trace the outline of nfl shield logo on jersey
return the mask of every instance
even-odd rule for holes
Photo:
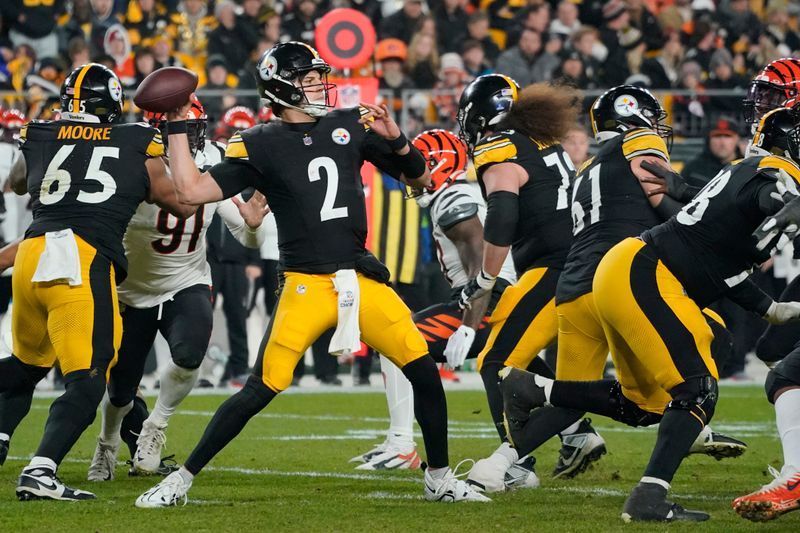
[[[341,128],[336,128],[332,133],[332,140],[337,144],[342,145],[347,145],[350,141],[350,134],[347,129]]]

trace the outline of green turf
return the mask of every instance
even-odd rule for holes
[[[0,470],[0,531],[138,532],[220,531],[420,531],[572,531],[581,532],[686,530],[686,525],[623,525],[619,518],[624,496],[640,476],[655,437],[653,429],[633,430],[601,418],[596,424],[607,441],[609,452],[597,466],[574,480],[557,482],[548,478],[556,457],[556,443],[551,442],[538,453],[543,488],[497,495],[490,504],[435,504],[423,501],[420,472],[391,472],[383,474],[358,474],[346,460],[381,440],[376,436],[385,430],[386,403],[381,393],[360,394],[292,394],[278,398],[265,413],[255,418],[237,439],[222,452],[196,480],[186,507],[157,510],[138,510],[132,505],[137,496],[154,483],[154,479],[127,478],[123,466],[117,467],[117,480],[97,485],[85,481],[86,470],[93,451],[97,424],[84,434],[59,471],[66,483],[97,492],[99,500],[87,503],[17,502],[13,491],[23,457],[32,453],[40,436],[49,400],[36,400],[30,414],[13,438],[10,460]],[[685,461],[672,489],[680,503],[710,512],[713,520],[691,528],[697,531],[735,531],[755,528],[730,511],[730,500],[769,481],[766,464],[781,465],[780,445],[775,434],[773,412],[759,387],[723,388],[714,426],[746,440],[751,448],[742,458],[720,462],[696,456]],[[453,460],[486,456],[498,444],[488,421],[484,395],[479,392],[448,393],[451,428],[451,456]],[[182,460],[197,441],[213,409],[224,399],[220,395],[188,398],[169,427],[167,452]],[[758,528],[765,531],[799,531],[800,511]]]

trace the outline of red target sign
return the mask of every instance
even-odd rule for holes
[[[331,11],[320,19],[315,30],[315,39],[316,47],[324,60],[334,67],[340,69],[349,69],[358,67],[366,63],[372,56],[376,40],[375,30],[369,18],[358,10],[346,8],[339,8]]]

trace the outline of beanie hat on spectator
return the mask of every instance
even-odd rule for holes
[[[710,70],[713,71],[719,66],[725,64],[731,67],[733,66],[733,56],[727,49],[723,48],[719,48],[713,52],[710,58]]]
[[[721,117],[713,123],[709,132],[709,137],[720,136],[738,136],[739,126],[731,117]]]
[[[234,9],[236,8],[236,4],[231,0],[217,0],[215,5],[214,14],[218,19],[220,15],[225,8],[230,7]]]
[[[388,38],[380,41],[377,44],[375,52],[375,60],[379,62],[394,59],[403,62],[407,59],[407,46],[402,40],[395,38]]]
[[[206,69],[209,70],[216,66],[222,66],[228,69],[227,64],[225,57],[219,54],[216,54],[209,57],[206,63]]]
[[[464,72],[464,65],[463,60],[459,54],[450,52],[442,55],[440,59],[440,72],[443,73],[454,70],[460,72]]]
[[[613,20],[617,18],[623,14],[627,10],[625,3],[621,0],[612,0],[604,4],[602,11],[602,15],[603,21],[608,22]]]

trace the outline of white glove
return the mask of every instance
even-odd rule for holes
[[[454,369],[461,366],[464,362],[474,341],[476,331],[472,328],[462,324],[450,337],[444,350],[444,354],[447,360],[447,364]]]
[[[774,302],[771,304],[764,317],[771,325],[781,325],[794,320],[800,320],[800,302],[793,302]]]

